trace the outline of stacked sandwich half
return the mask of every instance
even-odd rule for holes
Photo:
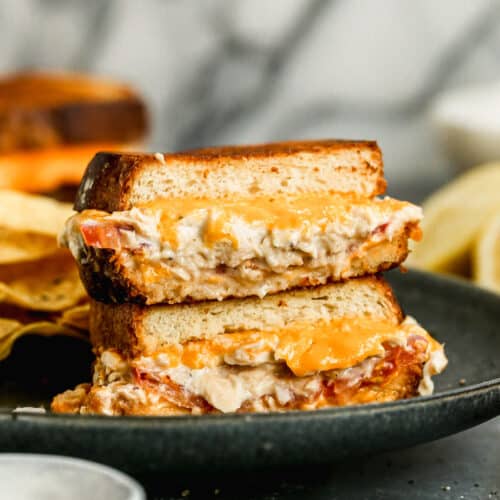
[[[405,318],[387,283],[377,273],[399,265],[407,256],[409,238],[420,238],[421,209],[409,203],[377,196],[386,190],[380,150],[374,142],[322,141],[206,149],[174,154],[98,154],[88,167],[76,200],[77,214],[69,220],[62,239],[79,264],[82,279],[93,300],[90,320],[91,338],[96,355],[93,384],[83,384],[54,398],[53,411],[108,414],[198,414],[224,412],[259,412],[317,408],[395,400],[432,392],[431,376],[443,370],[447,362],[442,347],[410,317]]]

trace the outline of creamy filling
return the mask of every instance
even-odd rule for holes
[[[255,400],[267,395],[275,397],[279,403],[284,406],[293,398],[299,396],[309,397],[318,392],[320,388],[321,381],[319,377],[313,376],[290,379],[281,379],[275,372],[280,368],[273,364],[265,364],[249,369],[236,369],[225,366],[213,368],[205,368],[194,370],[184,366],[180,366],[169,370],[169,378],[175,383],[183,387],[189,392],[202,397],[215,408],[223,412],[233,412],[239,409],[245,401]]]
[[[422,216],[420,207],[390,199],[348,203],[344,201],[335,211],[335,196],[323,213],[312,213],[323,218],[309,220],[304,217],[294,217],[289,225],[274,218],[272,224],[264,219],[251,219],[240,213],[216,208],[199,208],[182,214],[174,221],[171,216],[165,221],[165,209],[137,208],[111,214],[95,211],[84,211],[68,221],[61,242],[71,250],[76,259],[82,259],[85,247],[110,248],[120,252],[126,267],[147,270],[154,281],[155,265],[162,263],[174,279],[187,281],[200,278],[200,274],[212,270],[215,280],[219,272],[237,269],[241,280],[261,281],[263,272],[284,273],[287,269],[305,266],[312,269],[328,267],[337,275],[348,266],[351,258],[364,247],[390,240],[408,224],[418,224]]]
[[[225,366],[195,370],[182,366],[170,370],[170,380],[179,386],[183,392],[205,400],[209,405],[217,410],[225,413],[239,411],[243,406],[252,411],[265,411],[282,409],[299,398],[304,401],[302,408],[306,409],[309,401],[310,407],[315,408],[315,400],[321,397],[322,386],[330,380],[354,391],[365,380],[369,380],[377,364],[381,361],[381,357],[372,357],[349,369],[322,373],[303,377],[282,377],[283,367],[275,363],[269,363],[250,368]],[[127,401],[135,405],[143,405],[153,412],[165,405],[162,383],[147,386],[131,377],[129,373],[111,377],[112,381],[106,381],[106,377],[102,374],[96,374],[93,391],[98,400],[99,413],[110,415],[116,414],[118,401]],[[192,405],[190,412],[195,413],[203,413],[203,407]],[[418,394],[428,395],[428,385],[423,393],[420,384]],[[92,409],[86,410],[84,405],[83,412],[92,412]],[[175,406],[175,397],[170,403]]]
[[[221,334],[205,339],[193,339],[180,344],[165,345],[153,356],[144,356],[134,359],[134,366],[145,372],[160,372],[159,376],[168,375],[168,370],[184,364],[193,369],[225,365],[236,366],[251,366],[255,367],[267,362],[283,362],[297,376],[304,376],[318,372],[350,368],[367,358],[384,354],[386,344],[405,348],[409,343],[422,342],[424,347],[433,350],[440,347],[413,318],[407,317],[401,324],[364,317],[322,320],[311,322],[296,320],[274,329],[260,330],[248,330]]]
[[[419,394],[423,396],[433,395],[434,389],[434,383],[431,377],[441,373],[446,367],[448,363],[447,357],[445,356],[443,347],[440,349],[436,349],[430,352],[428,361],[425,363],[423,371],[423,377],[419,385],[418,390]]]
[[[298,398],[309,400],[318,396],[325,381],[331,380],[345,388],[354,390],[362,381],[370,378],[375,367],[383,360],[388,348],[396,346],[414,355],[417,363],[423,364],[423,377],[418,386],[418,394],[429,395],[433,390],[432,376],[441,372],[445,367],[447,362],[442,346],[419,335],[410,334],[406,338],[386,344],[380,355],[370,356],[355,365],[346,368],[315,372],[302,376],[295,376],[285,364],[269,351],[240,348],[216,363],[208,361],[207,365],[197,368],[185,363],[175,363],[167,356],[145,356],[129,361],[113,350],[104,350],[98,358],[94,374],[94,386],[98,388],[102,406],[112,412],[114,398],[120,397],[138,400],[151,397],[159,399],[163,387],[169,387],[171,383],[179,387],[182,395],[181,399],[201,398],[214,408],[223,412],[235,412],[245,405],[258,406],[264,397],[269,397],[279,406],[283,407]],[[151,394],[144,386],[144,380],[157,389]],[[192,404],[196,411],[197,403]],[[153,404],[149,398],[147,404]]]
[[[319,394],[324,378],[320,373],[304,377],[283,376],[283,366],[276,363],[266,363],[256,367],[234,367],[225,365],[212,368],[192,369],[183,365],[163,372],[163,376],[168,376],[170,380],[189,393],[202,398],[214,408],[225,413],[238,411],[245,403],[252,405],[258,412],[259,399],[268,396],[274,399],[278,406],[284,407],[294,399],[299,398],[310,400]],[[98,388],[101,410],[105,414],[114,415],[114,403],[118,397],[150,405],[159,404],[159,395],[149,391],[134,379],[129,367],[122,360],[118,362],[116,353],[107,352],[97,364],[94,377],[94,386]],[[347,387],[357,386],[363,378],[369,378],[380,357],[374,357],[366,360],[355,367],[328,373],[329,378],[345,383]],[[148,373],[153,379],[159,377],[159,373]],[[161,382],[158,382],[159,393],[161,393]]]

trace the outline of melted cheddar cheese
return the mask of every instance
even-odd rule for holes
[[[102,248],[156,248],[159,252],[167,249],[175,252],[187,248],[190,253],[203,255],[206,249],[212,249],[217,242],[229,242],[232,250],[241,249],[246,259],[266,242],[268,247],[300,252],[330,252],[334,247],[337,253],[342,250],[342,244],[349,246],[357,244],[359,239],[365,242],[391,239],[394,232],[406,227],[412,232],[408,236],[417,240],[421,234],[418,225],[421,218],[421,209],[409,203],[388,198],[382,199],[368,199],[352,195],[328,194],[308,194],[290,196],[225,199],[181,198],[162,199],[138,205],[127,211],[107,212],[95,210],[85,210],[71,218],[66,225],[63,240],[68,247],[82,235],[85,244]]]
[[[178,222],[187,216],[199,214],[200,218],[208,217],[204,230],[204,242],[209,248],[222,239],[229,239],[236,249],[239,243],[230,223],[233,218],[240,219],[247,223],[263,224],[269,230],[299,230],[304,233],[312,224],[324,231],[327,225],[334,220],[343,221],[353,209],[370,205],[379,210],[383,209],[388,213],[399,210],[411,204],[388,198],[384,200],[371,200],[351,194],[328,194],[308,193],[303,195],[226,199],[200,198],[183,198],[159,199],[137,206],[146,213],[159,214],[160,220],[158,228],[163,240],[176,247],[178,233],[177,228]]]
[[[48,191],[65,184],[76,185],[80,182],[85,169],[90,159],[99,151],[108,151],[123,149],[123,145],[112,143],[92,143],[83,145],[56,145],[48,148],[11,152],[0,156],[0,168],[1,172],[0,183],[0,188],[12,188],[20,190],[37,192]]]
[[[389,342],[405,345],[410,335],[417,335],[430,344],[433,351],[441,346],[414,322],[406,321],[399,325],[383,321],[376,321],[366,318],[354,318],[313,324],[307,323],[297,323],[279,330],[239,332],[219,335],[211,339],[189,341],[183,344],[168,347],[156,356],[162,356],[162,365],[166,368],[173,368],[182,364],[192,369],[198,369],[218,366],[225,363],[230,359],[238,359],[229,364],[257,365],[267,361],[283,361],[296,376],[304,376],[316,372],[353,367],[368,357],[384,354],[384,343]]]

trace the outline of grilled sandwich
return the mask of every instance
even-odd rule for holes
[[[52,407],[56,412],[113,415],[158,415],[301,410],[390,401],[433,392],[431,376],[442,371],[446,365],[443,347],[410,317],[404,317],[388,285],[380,277],[368,277],[260,298],[235,299],[189,304],[145,306],[133,304],[116,305],[93,302],[91,308],[91,338],[96,354],[93,384],[84,384],[55,398]]]
[[[152,304],[225,299],[229,297],[263,296],[298,287],[313,286],[379,272],[399,265],[408,256],[408,238],[420,239],[421,208],[409,203],[387,198],[376,198],[385,188],[380,150],[374,142],[316,141],[214,148],[173,154],[97,154],[91,162],[80,186],[75,207],[78,213],[68,221],[61,240],[72,252],[79,265],[83,282],[92,298],[103,302]]]
[[[302,410],[391,401],[433,393],[432,376],[443,371],[447,362],[443,347],[412,318],[404,316],[388,284],[376,273],[400,265],[408,254],[408,239],[420,239],[421,209],[413,204],[379,196],[385,189],[381,154],[376,143],[331,140],[213,148],[170,154],[99,153],[91,162],[80,185],[75,207],[77,213],[68,220],[60,242],[71,250],[79,266],[82,279],[91,297],[90,336],[96,356],[92,381],[55,397],[51,408],[56,412],[113,415],[163,415]]]

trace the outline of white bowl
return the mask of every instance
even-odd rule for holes
[[[453,166],[460,171],[485,162],[500,160],[500,82],[493,83],[449,91],[443,94],[437,98],[431,109],[431,118],[436,129],[440,140]]]
[[[61,456],[29,454],[0,454],[0,498],[10,500],[145,500],[146,496],[141,486],[134,480],[128,476],[112,468],[88,461]]]

